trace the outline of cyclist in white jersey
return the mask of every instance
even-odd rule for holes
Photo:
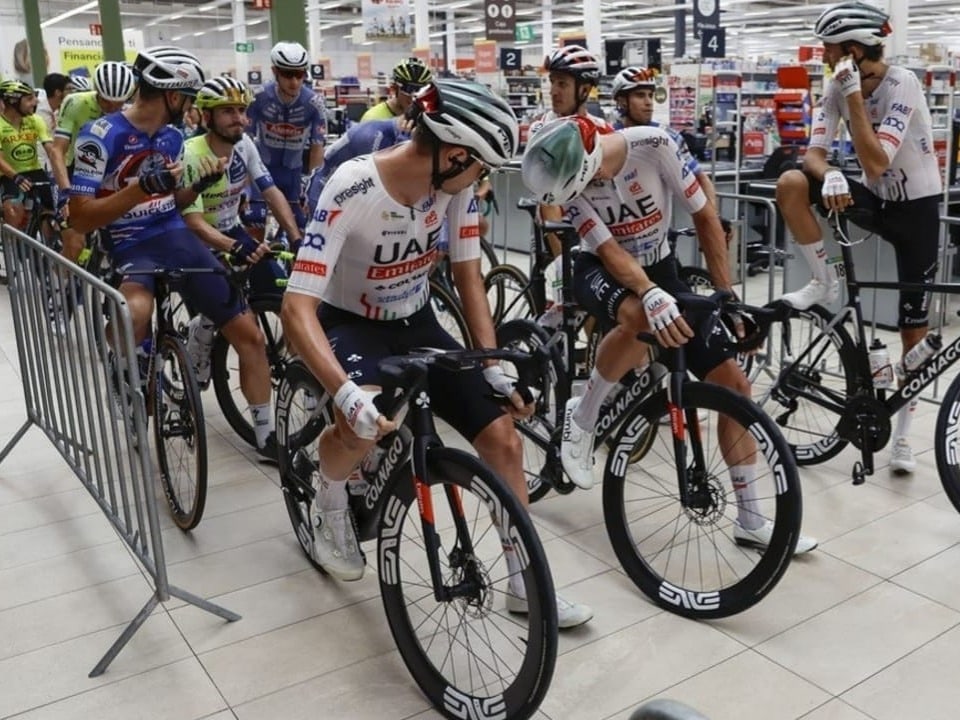
[[[810,207],[815,204],[821,212],[842,211],[850,221],[890,242],[894,246],[900,282],[932,283],[938,266],[939,208],[942,180],[933,146],[931,118],[919,80],[912,71],[883,62],[883,39],[892,33],[886,13],[860,2],[845,2],[824,10],[813,29],[824,46],[824,59],[834,70],[834,75],[814,116],[811,140],[802,169],[784,173],[777,183],[777,202],[790,231],[811,268],[814,279],[800,290],[784,295],[781,300],[800,310],[817,303],[831,303],[838,297],[839,281],[827,271],[820,226]],[[918,291],[900,291],[898,323],[904,354],[928,333],[929,293]],[[849,180],[826,160],[842,117],[849,131],[863,172],[860,182]],[[916,402],[898,412],[890,468],[897,474],[912,472],[916,465],[907,438]]]
[[[604,135],[585,117],[559,119],[544,126],[527,147],[523,160],[523,183],[543,202],[561,204],[581,237],[581,251],[575,262],[573,288],[578,303],[609,330],[599,346],[596,363],[583,395],[566,403],[560,458],[572,481],[585,488],[593,486],[593,436],[601,405],[619,380],[631,369],[647,362],[647,347],[635,337],[642,331],[654,332],[660,343],[671,348],[687,344],[687,366],[698,377],[750,397],[751,385],[729,351],[694,334],[677,307],[674,294],[692,291],[677,276],[677,267],[666,238],[671,219],[671,200],[691,214],[709,270],[717,287],[732,290],[727,261],[726,244],[719,218],[673,140],[663,129],[643,125]],[[768,546],[774,525],[759,513],[755,482],[756,441],[731,427],[729,419],[721,417],[718,429],[721,449],[729,470],[739,507],[733,535],[739,544]],[[816,547],[816,541],[801,536],[795,552],[806,552]]]
[[[365,566],[350,519],[345,481],[377,438],[394,429],[394,422],[380,414],[373,403],[379,384],[378,360],[419,347],[457,348],[456,342],[440,327],[428,302],[428,272],[435,257],[442,223],[448,222],[453,275],[471,333],[478,347],[496,347],[496,337],[479,270],[479,229],[472,185],[484,170],[502,165],[513,156],[518,144],[518,122],[508,105],[482,85],[465,81],[437,80],[416,96],[418,110],[412,141],[345,162],[326,183],[305,233],[286,291],[282,313],[285,336],[293,341],[304,361],[335,401],[337,422],[320,436],[318,489],[314,509],[314,559],[338,580],[361,579]],[[489,397],[490,391],[510,399],[510,411],[522,417],[531,413],[497,363],[480,371],[453,373],[431,367],[429,378],[432,409],[472,442],[482,458],[507,481],[522,503],[527,501],[520,440],[510,415]],[[593,614],[589,608],[557,599],[561,627],[585,623]],[[512,583],[506,610],[517,613],[527,612],[523,590]]]

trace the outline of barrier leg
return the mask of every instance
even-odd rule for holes
[[[0,452],[0,464],[23,436],[30,427],[34,424],[32,419],[27,419],[13,437]]]
[[[129,624],[89,674],[88,677],[92,678],[100,676],[150,615],[159,602],[158,594],[154,593],[134,619]]]
[[[203,610],[223,618],[229,622],[235,622],[243,617],[222,607],[174,586],[168,586],[168,592],[170,596],[176,597],[189,603]]]

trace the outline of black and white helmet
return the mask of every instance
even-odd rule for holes
[[[284,70],[306,70],[309,64],[309,58],[307,50],[299,43],[293,42],[278,42],[271,51],[271,62],[274,67]]]
[[[133,71],[125,62],[107,61],[98,65],[94,73],[93,82],[94,88],[100,97],[106,100],[114,102],[125,102],[132,96],[136,88],[136,81]]]
[[[200,60],[193,54],[174,46],[159,46],[140,51],[134,62],[134,71],[142,83],[163,90],[173,90],[188,94],[195,94],[203,84],[205,77]]]
[[[89,77],[81,75],[70,75],[69,84],[75,92],[84,92],[93,90],[93,88]]]
[[[545,59],[543,68],[548,72],[556,72],[570,74],[579,82],[583,82],[594,85],[598,83],[601,73],[600,65],[595,55],[591,53],[584,47],[577,45],[567,45],[552,51]]]
[[[888,15],[880,9],[862,2],[843,2],[827,9],[820,16],[814,25],[814,33],[820,41],[835,44],[841,44],[847,42],[856,42],[866,46],[880,45],[885,37],[892,33]]]
[[[417,121],[427,128],[442,142],[471,149],[483,162],[495,167],[501,166],[513,157],[519,147],[519,125],[514,112],[506,102],[483,85],[475,82],[462,80],[436,80],[423,88],[415,97],[415,102],[421,111]]]

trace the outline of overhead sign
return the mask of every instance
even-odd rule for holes
[[[709,29],[704,28],[701,34],[701,58],[725,58],[725,28]]]
[[[361,0],[361,5],[364,35],[366,40],[371,40],[395,38],[408,38],[412,33],[413,26],[410,7],[408,0]]]
[[[325,70],[325,64],[317,63],[310,65],[310,75],[312,80],[324,80],[326,75]]]
[[[517,41],[531,41],[534,39],[535,35],[534,27],[529,24],[519,24],[515,26],[514,39]]]
[[[254,42],[235,42],[235,51],[239,53],[250,53],[254,52]]]
[[[694,0],[693,7],[693,34],[695,38],[700,38],[702,30],[711,29],[716,29],[720,27],[720,11],[719,0]]]
[[[515,40],[516,27],[515,0],[485,0],[486,38],[492,40]]]
[[[262,84],[262,74],[260,70],[251,70],[247,72],[248,78],[248,84],[252,86],[258,86]]]
[[[500,48],[500,70],[519,70],[522,66],[521,58],[522,58],[521,50],[516,48]]]
[[[496,42],[489,40],[474,40],[475,69],[477,73],[493,73],[497,72]]]

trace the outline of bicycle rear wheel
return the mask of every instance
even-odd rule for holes
[[[279,470],[284,501],[293,530],[303,553],[316,569],[323,571],[322,567],[314,561],[312,554],[313,542],[313,527],[310,515],[310,507],[315,494],[312,479],[319,466],[317,441],[322,430],[333,421],[333,409],[329,397],[302,361],[296,360],[287,365],[277,393],[276,426]]]
[[[666,389],[658,391],[635,408],[621,426],[608,455],[603,488],[604,515],[611,543],[626,573],[644,594],[664,609],[686,617],[704,619],[724,617],[743,611],[758,602],[776,585],[790,561],[799,536],[801,520],[801,495],[796,466],[777,427],[755,404],[725,388],[691,381],[682,388],[687,430],[683,444],[688,483],[688,502],[681,502],[672,428],[659,422],[668,413]],[[753,489],[740,489],[751,496],[741,512],[727,469],[730,465],[750,465],[749,447],[756,444]],[[741,546],[733,533],[739,520],[752,527],[772,522],[770,543],[763,549]],[[722,419],[731,448],[727,461],[721,453],[718,424]],[[649,443],[639,459],[636,455],[642,444]]]
[[[451,336],[455,340],[465,348],[473,348],[472,338],[457,297],[441,284],[435,280],[430,280],[430,302],[436,317],[440,324]]]
[[[956,376],[944,394],[938,414],[934,446],[938,472],[943,488],[954,507],[960,513],[960,376]]]
[[[412,483],[398,480],[389,488],[378,543],[379,578],[385,612],[398,649],[415,680],[436,708],[447,718],[484,717],[529,718],[539,707],[552,679],[557,651],[557,609],[552,579],[543,550],[530,519],[508,487],[476,459],[460,451],[447,448],[432,448],[427,454],[428,477],[423,478],[432,497],[434,514],[425,528],[418,511],[418,498]],[[527,599],[527,615],[514,615],[504,609],[511,583],[523,588]],[[425,550],[435,542],[441,570],[443,600],[437,600]],[[506,552],[516,557],[515,568],[507,567]]]
[[[200,522],[204,509],[207,491],[207,450],[204,420],[199,388],[183,344],[178,338],[167,335],[156,349],[155,363],[158,369],[153,373],[153,405],[154,429],[161,480],[174,521],[182,530],[190,530]]]
[[[229,425],[249,445],[256,447],[255,433],[248,411],[249,404],[243,394],[240,383],[239,358],[235,351],[222,334],[218,333],[211,352],[212,380],[218,403]],[[266,354],[270,368],[274,400],[284,373],[284,369],[290,358],[284,340],[280,313],[282,300],[278,297],[272,297],[250,300],[249,307],[264,337]]]
[[[499,325],[510,320],[536,317],[536,302],[528,279],[522,270],[512,265],[496,265],[484,276],[484,285],[490,306],[494,324]]]
[[[797,464],[802,466],[821,463],[834,457],[849,443],[836,432],[844,404],[857,390],[857,348],[846,329],[838,324],[829,333],[821,334],[834,316],[826,310],[816,305],[802,311],[791,311],[788,322],[772,324],[769,341],[753,356],[753,368],[750,376],[753,400],[777,423],[790,446]]]

